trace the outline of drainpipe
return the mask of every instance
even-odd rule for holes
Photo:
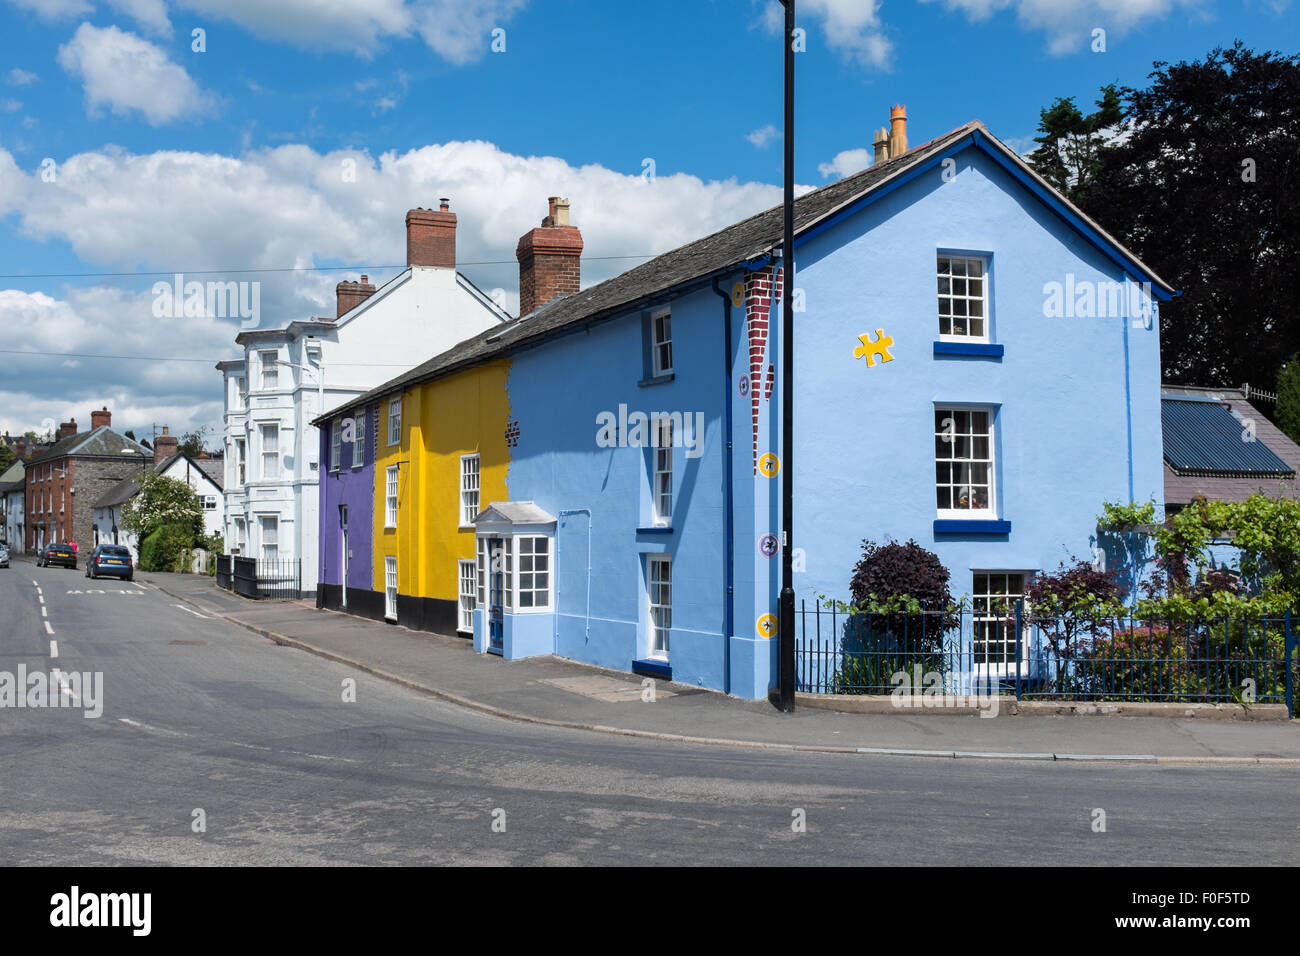
[[[724,340],[725,344],[724,417],[725,450],[724,463],[724,499],[726,552],[725,575],[724,679],[724,691],[730,694],[730,642],[734,627],[734,554],[735,550],[733,500],[734,463],[733,458],[733,391],[732,301],[731,296],[718,288],[718,281],[716,277],[712,284],[713,291],[723,298],[725,322]]]
[[[563,510],[559,511],[557,517],[562,518],[568,515],[585,514],[588,519],[587,547],[585,640],[589,641],[590,635],[591,562],[592,515],[590,510],[585,508]],[[559,618],[558,601],[560,573],[560,540],[557,526],[555,571],[556,587],[556,606],[554,610],[554,632],[553,647],[558,647],[558,628]]]

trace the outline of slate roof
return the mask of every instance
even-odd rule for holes
[[[513,525],[536,524],[552,524],[556,522],[555,516],[551,515],[532,501],[522,501],[492,502],[476,516],[474,524],[499,517]]]
[[[462,368],[483,363],[545,339],[564,330],[589,325],[650,303],[654,298],[674,288],[703,283],[746,262],[777,252],[783,240],[783,208],[780,204],[707,236],[654,258],[619,275],[574,294],[558,298],[534,312],[475,336],[317,418],[314,425],[403,388],[445,376]],[[1141,261],[1056,191],[978,121],[971,121],[944,135],[913,148],[899,156],[804,194],[795,200],[794,230],[797,235],[838,213],[867,194],[936,156],[974,132],[982,135],[1071,212],[1141,267]],[[1147,270],[1158,286],[1173,291],[1169,285]]]
[[[1300,481],[1295,476],[1300,473],[1300,446],[1293,442],[1248,401],[1241,390],[1164,385],[1162,389],[1162,405],[1171,400],[1187,398],[1218,402],[1241,420],[1252,420],[1257,441],[1279,458],[1292,472],[1291,477],[1279,477],[1262,474],[1248,475],[1205,470],[1195,475],[1172,467],[1168,456],[1164,462],[1164,478],[1165,500],[1167,504],[1185,505],[1198,495],[1210,500],[1242,501],[1257,491],[1267,495],[1300,500]],[[1197,441],[1197,436],[1183,428],[1179,436],[1165,436],[1166,448],[1171,439],[1182,442]]]
[[[102,426],[86,432],[81,432],[58,441],[28,460],[28,468],[37,462],[46,461],[69,456],[94,456],[127,458],[122,449],[130,449],[133,457],[152,457],[151,453],[141,445],[112,430],[110,426]]]

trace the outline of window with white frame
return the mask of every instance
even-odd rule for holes
[[[267,479],[275,479],[280,477],[279,424],[264,424],[260,426],[262,451],[262,478]]]
[[[513,537],[508,536],[482,535],[477,538],[477,567],[479,604],[488,607],[499,602],[505,609],[512,609],[514,588]]]
[[[483,606],[486,602],[486,571],[488,564],[489,538],[480,535],[476,540],[476,564],[477,586],[477,603]]]
[[[246,390],[244,378],[241,376],[232,378],[233,389],[232,404],[232,410],[240,410],[244,408],[246,404]]]
[[[259,516],[261,536],[261,559],[267,561],[272,561],[278,559],[278,516],[272,515]]]
[[[206,495],[203,499],[203,509],[213,511],[217,509],[218,503],[218,496],[214,495]]]
[[[341,441],[342,429],[341,422],[337,419],[332,423],[331,430],[331,447],[329,465],[330,472],[337,472],[339,468],[339,463],[341,459]]]
[[[476,454],[461,456],[461,470],[460,493],[461,515],[460,523],[462,527],[472,526],[480,508],[480,456]]]
[[[395,529],[397,525],[399,466],[389,466],[386,470],[385,505],[385,528]]]
[[[235,460],[237,476],[237,486],[243,486],[246,482],[246,443],[244,439],[235,439]]]
[[[401,397],[390,399],[388,410],[388,445],[399,445],[401,441],[401,426],[402,406]]]
[[[671,525],[673,492],[673,423],[671,418],[664,416],[655,422],[655,435],[653,487],[654,520],[656,525],[663,526]]]
[[[939,333],[941,338],[974,341],[988,341],[986,260],[982,257],[957,256],[940,254],[937,259]]]
[[[397,562],[396,556],[385,556],[385,617],[393,621],[397,621],[397,607],[398,585]]]
[[[993,410],[988,408],[936,407],[935,412],[935,444],[937,509],[940,517],[956,518],[971,517],[992,517],[995,512],[995,471],[993,429]]]
[[[234,523],[235,527],[235,542],[238,553],[243,554],[246,549],[246,526],[244,518],[236,518]]]
[[[653,374],[657,376],[673,373],[673,364],[671,326],[671,313],[668,308],[654,313],[651,317]]]
[[[528,535],[517,537],[518,557],[518,611],[523,611],[550,608],[550,539],[546,536]]]
[[[367,412],[364,408],[357,411],[354,415],[354,437],[352,449],[352,468],[358,468],[364,464],[366,439],[366,428]]]
[[[648,649],[650,657],[667,660],[669,655],[669,636],[672,624],[671,557],[667,555],[649,555],[647,559],[647,576],[649,607],[649,622]]]
[[[259,353],[261,362],[261,390],[273,390],[279,388],[279,375],[277,361],[279,354],[275,351],[266,351]]]
[[[1024,598],[1024,587],[1027,575],[1022,572],[982,571],[974,573],[972,591],[972,625],[973,633],[972,660],[975,667],[997,669],[1016,665],[1016,627],[1017,607]],[[1021,612],[1022,634],[1028,626],[1027,615]]]
[[[473,632],[473,613],[477,603],[477,594],[478,588],[477,579],[476,562],[472,560],[459,560],[458,565],[459,593],[459,630],[463,632]]]

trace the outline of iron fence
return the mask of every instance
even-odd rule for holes
[[[892,694],[903,684],[917,694],[924,691],[958,695],[1008,693],[1027,700],[1283,703],[1295,715],[1295,690],[1300,677],[1297,628],[1290,612],[1277,618],[1226,618],[1185,622],[1128,617],[1087,620],[1027,615],[1021,602],[978,613],[968,608],[912,614],[848,614],[835,605],[802,603],[796,637],[796,686],[799,691],[828,694]]]
[[[301,597],[301,559],[256,559],[248,557],[224,555],[218,558],[217,576],[219,585],[251,599],[297,599]],[[229,569],[223,581],[223,563]]]
[[[218,555],[216,558],[216,582],[218,587],[229,590],[232,586],[232,555]]]

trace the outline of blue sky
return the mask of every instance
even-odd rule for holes
[[[472,280],[517,302],[513,243],[544,214],[546,195],[568,194],[586,241],[585,282],[601,280],[650,255],[707,233],[779,200],[781,99],[779,7],[763,0],[623,4],[585,0],[0,0],[7,7],[0,75],[0,322],[7,348],[31,352],[183,356],[214,361],[233,353],[234,324],[213,318],[160,326],[147,307],[152,278],[103,272],[300,269],[263,274],[263,325],[332,311],[333,283],[354,273],[309,270],[321,266],[367,266],[381,280],[403,259],[403,211],[448,195],[461,219],[459,259]],[[1142,84],[1154,60],[1194,59],[1234,40],[1290,54],[1300,49],[1300,27],[1289,0],[802,0],[807,50],[798,55],[797,181],[815,187],[857,167],[893,103],[907,104],[912,145],[976,118],[1016,148],[1028,149],[1040,109],[1062,94],[1090,103],[1103,83]],[[0,354],[0,429],[21,430],[109,403],[118,425],[167,420],[177,430],[218,421],[220,380],[210,365]],[[356,183],[340,184],[337,169],[350,158],[359,171]],[[1105,52],[1092,51],[1094,28],[1105,29]],[[205,51],[193,51],[193,29],[204,30]],[[53,161],[54,182],[40,176],[45,160]]]

